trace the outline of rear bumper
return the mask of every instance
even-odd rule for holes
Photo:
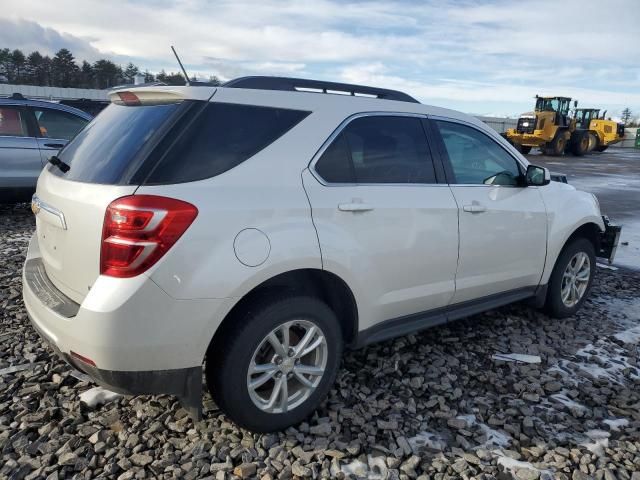
[[[617,225],[612,224],[607,216],[602,216],[605,227],[605,231],[600,234],[599,249],[597,256],[602,258],[606,258],[611,264],[614,260],[618,245],[622,227]]]
[[[198,419],[202,418],[202,367],[196,367],[168,370],[138,371],[117,371],[102,369],[84,362],[67,353],[61,351],[52,338],[48,337],[46,333],[41,330],[30,314],[29,318],[34,328],[38,333],[52,348],[59,357],[73,368],[85,373],[91,377],[96,383],[112,391],[126,395],[167,394],[179,397],[183,406],[194,418]]]
[[[125,394],[170,394],[179,396],[192,412],[199,413],[202,377],[202,363],[209,343],[219,324],[233,304],[233,299],[211,299],[177,300],[171,297],[149,278],[143,275],[129,279],[117,279],[100,276],[80,305],[65,296],[48,278],[39,253],[36,236],[31,240],[23,274],[23,298],[30,321],[39,333],[67,363],[91,376],[96,382],[112,390]]]

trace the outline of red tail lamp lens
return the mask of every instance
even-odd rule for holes
[[[166,197],[147,195],[134,195],[117,199],[106,208],[102,239],[100,273],[105,275],[123,278],[136,276],[150,268],[170,249],[189,227],[198,214],[197,208],[191,204],[183,201]]]

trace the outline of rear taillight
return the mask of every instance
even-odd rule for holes
[[[197,216],[198,212],[197,208],[191,204],[183,201],[165,197],[149,195],[134,195],[117,199],[106,208],[102,238],[100,274],[122,278],[135,276],[147,270],[167,252],[183,234]]]

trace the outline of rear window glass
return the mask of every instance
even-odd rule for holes
[[[81,131],[57,156],[71,168],[65,174],[57,167],[50,167],[51,172],[67,179],[86,183],[117,184],[121,183],[126,171],[147,145],[152,142],[159,129],[181,108],[182,104],[131,107],[111,104]]]
[[[307,116],[309,112],[296,110],[215,102],[208,105],[195,121],[181,132],[176,132],[173,144],[156,152],[157,158],[152,161],[155,166],[146,180],[145,184],[174,183],[193,181],[213,177],[231,169],[248,159],[271,144]]]

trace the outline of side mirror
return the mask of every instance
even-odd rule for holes
[[[549,184],[551,180],[550,172],[547,168],[534,165],[528,165],[525,177],[525,182],[527,186],[543,186]]]

